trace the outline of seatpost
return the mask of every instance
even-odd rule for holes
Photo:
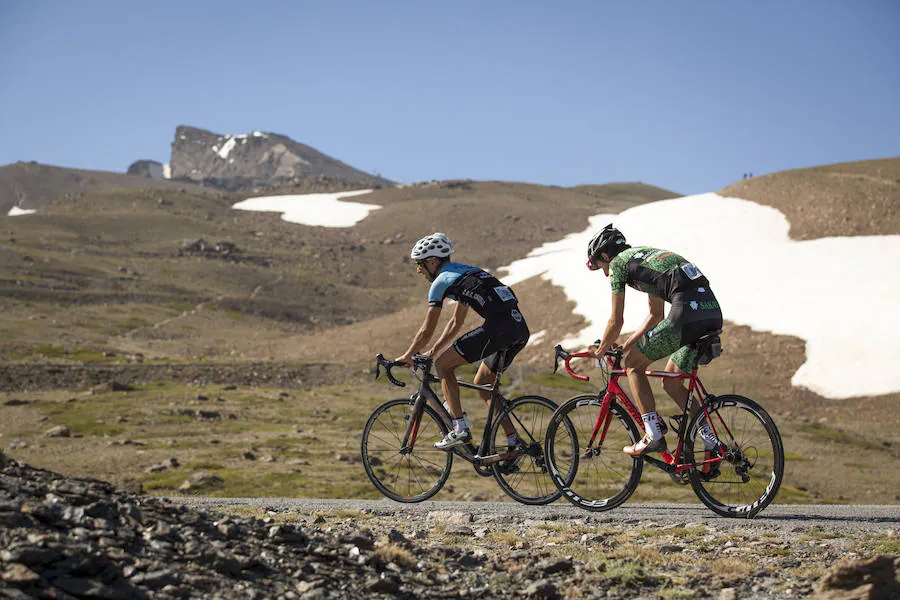
[[[494,383],[492,387],[492,391],[496,392],[500,385],[502,374],[499,368],[498,369]],[[502,367],[505,363],[505,358],[508,350],[503,350],[499,353],[498,360],[498,367]]]

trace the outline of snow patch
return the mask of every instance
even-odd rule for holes
[[[231,151],[235,146],[237,142],[235,138],[229,136],[228,140],[224,144],[219,150],[214,145],[213,151],[217,153],[222,159],[226,159]]]
[[[22,209],[17,206],[13,206],[8,212],[8,216],[19,216],[33,214],[37,211],[33,209]]]
[[[234,204],[232,208],[240,210],[281,212],[283,220],[304,225],[332,227],[348,227],[354,225],[366,217],[370,211],[381,209],[380,205],[341,201],[341,199],[370,193],[374,190],[360,190],[347,192],[258,197],[245,200]]]
[[[171,177],[171,168],[170,163],[167,163],[163,164],[163,178],[166,179],[170,179]]]
[[[589,272],[585,266],[587,244],[594,233],[611,221],[624,233],[630,243],[668,249],[693,261],[709,278],[726,320],[759,330],[802,338],[806,343],[806,361],[794,374],[791,382],[831,399],[900,392],[900,320],[892,318],[900,291],[900,279],[890,275],[900,263],[900,235],[827,238],[798,242],[788,238],[789,222],[777,209],[745,200],[710,193],[640,205],[616,215],[604,214],[591,217],[588,229],[535,249],[525,258],[508,265],[504,282],[511,285],[538,274],[563,289],[568,298],[576,302],[575,312],[585,317],[590,326],[562,343],[567,346],[587,345],[601,333],[610,313],[610,286],[601,271]],[[646,295],[627,289],[624,331],[635,331],[647,315]],[[857,378],[850,373],[866,373]]]
[[[528,341],[529,344],[535,344],[539,342],[544,338],[546,334],[546,330],[541,330],[537,332],[532,334],[531,335]]]

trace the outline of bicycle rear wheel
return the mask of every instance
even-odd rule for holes
[[[596,395],[575,396],[563,404],[553,415],[548,426],[545,453],[550,468],[551,480],[564,497],[579,508],[591,511],[605,511],[617,507],[628,499],[636,489],[642,473],[643,461],[623,453],[622,448],[637,442],[641,436],[639,429],[625,409],[615,403],[611,405],[609,423],[603,443],[598,445],[600,434],[595,435],[602,400]],[[562,436],[563,443],[559,444],[559,430],[567,421],[574,429],[575,452],[571,450],[566,434]]]
[[[554,402],[546,398],[538,396],[524,396],[511,400],[493,423],[490,433],[491,447],[490,454],[502,454],[508,451],[506,432],[502,427],[503,418],[509,417],[524,447],[522,453],[514,459],[491,465],[494,477],[500,486],[510,497],[523,504],[534,505],[548,504],[558,499],[560,494],[551,480],[543,453],[546,429],[552,415],[558,407]],[[569,438],[569,452],[575,452],[574,431],[569,423],[561,429]]]
[[[436,412],[428,404],[424,405],[422,414],[413,448],[400,448],[413,412],[414,401],[409,399],[396,399],[384,403],[375,409],[364,427],[361,443],[362,460],[367,475],[378,490],[387,497],[399,502],[412,503],[424,501],[437,493],[446,482],[452,467],[453,454],[434,448],[434,443],[441,440],[448,430]]]
[[[784,454],[782,440],[774,422],[768,413],[754,401],[738,395],[717,396],[708,403],[708,410],[713,428],[726,448],[725,457],[719,464],[719,474],[708,480],[695,468],[689,472],[691,485],[699,499],[714,512],[725,517],[748,518],[755,516],[775,498],[782,480],[784,468]],[[705,458],[705,448],[697,430],[707,421],[704,412],[698,412],[691,421],[685,441],[685,460],[700,462]]]

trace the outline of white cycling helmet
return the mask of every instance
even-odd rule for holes
[[[454,249],[452,241],[443,233],[436,232],[417,241],[410,254],[410,258],[415,261],[420,261],[430,257],[444,258],[453,253]]]

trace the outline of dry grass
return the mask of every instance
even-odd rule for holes
[[[900,158],[885,159],[855,162],[779,172],[736,183],[720,191],[721,195],[742,198],[775,207],[785,214],[790,224],[790,237],[799,241],[833,236],[888,235],[900,233]]]
[[[407,549],[394,543],[389,543],[377,547],[375,553],[388,563],[392,562],[402,568],[409,568],[415,565],[417,561],[415,556]]]

